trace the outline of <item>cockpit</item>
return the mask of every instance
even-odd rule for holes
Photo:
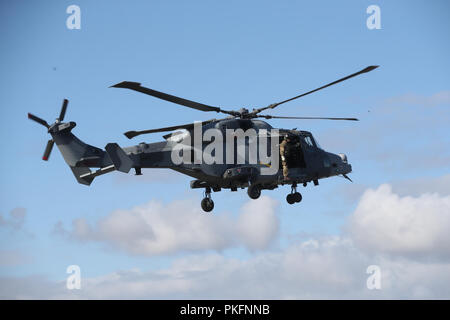
[[[293,130],[280,134],[280,144],[287,137],[286,143],[283,146],[282,150],[280,150],[280,154],[285,156],[286,163],[288,167],[293,168],[306,168],[305,153],[309,149],[321,148],[310,132]]]
[[[312,147],[316,147],[322,149],[318,142],[315,139],[310,132],[302,131],[299,132],[299,137],[307,146]]]

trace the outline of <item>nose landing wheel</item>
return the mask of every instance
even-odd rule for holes
[[[210,212],[212,211],[214,207],[214,203],[211,197],[211,188],[209,187],[208,186],[205,190],[205,195],[201,202],[201,208],[206,212]]]
[[[290,204],[298,203],[301,202],[302,198],[302,195],[296,190],[297,188],[297,184],[295,183],[293,183],[291,189],[291,193],[286,196],[286,201]]]

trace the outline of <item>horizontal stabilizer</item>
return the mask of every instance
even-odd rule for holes
[[[115,170],[114,165],[109,165],[111,166],[103,167],[93,172],[89,171],[90,172],[81,175],[80,178],[81,179],[92,179],[92,180],[96,177],[113,171]]]
[[[106,145],[105,149],[111,160],[116,170],[121,172],[128,173],[133,165],[133,162],[124,151],[117,143],[110,143]]]
[[[89,186],[92,182],[94,178],[88,175],[92,172],[91,171],[89,168],[85,167],[70,167],[75,177],[80,184],[83,184]]]

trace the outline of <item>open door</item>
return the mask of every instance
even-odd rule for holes
[[[285,155],[287,162],[288,168],[306,168],[306,164],[303,151],[302,145],[299,138],[294,136],[295,137],[290,137],[290,142],[288,142],[285,148]],[[282,170],[281,152],[279,161],[280,165],[280,169]],[[280,145],[284,138],[280,137]]]

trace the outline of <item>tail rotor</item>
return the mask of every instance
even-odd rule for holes
[[[57,120],[58,122],[62,122],[64,119],[68,104],[68,100],[66,99],[64,99],[63,102],[61,109],[60,115],[59,116]]]
[[[55,124],[57,124],[63,121],[67,108],[68,104],[68,100],[64,98],[59,117],[56,119],[55,123],[51,125],[49,125],[46,121],[41,118],[30,113],[28,113],[28,118],[44,126],[48,129],[48,132],[50,132],[51,127]],[[48,161],[49,158],[54,144],[54,140],[50,139],[47,143],[44,153],[41,160]]]

